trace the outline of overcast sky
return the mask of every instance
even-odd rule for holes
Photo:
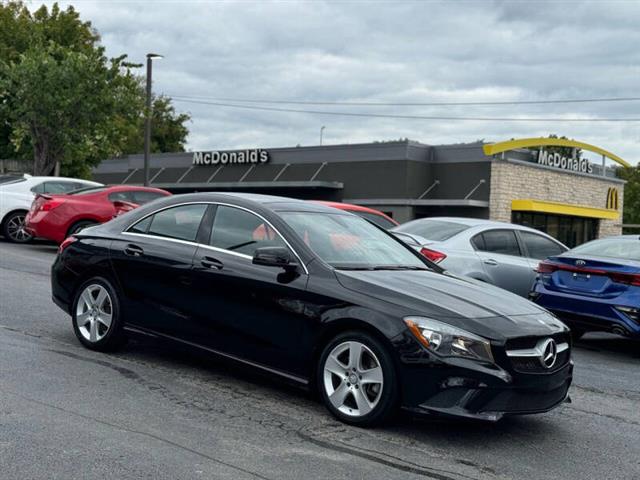
[[[143,62],[146,52],[160,52],[166,58],[154,64],[154,91],[172,96],[273,100],[366,102],[495,101],[625,97],[640,97],[640,1],[483,1],[449,2],[281,1],[100,1],[78,0],[60,4],[73,4],[99,32],[110,56],[128,54],[131,60]],[[405,137],[429,144],[467,142],[482,139],[496,141],[516,137],[561,134],[604,147],[634,163],[640,160],[640,122],[604,123],[423,120],[345,117],[311,114],[256,111],[175,101],[177,109],[192,114],[188,147],[192,150],[307,145],[318,144],[320,128],[325,125],[324,143],[354,143]],[[473,107],[287,106],[302,109],[429,116],[640,118],[640,101],[628,102],[532,106],[479,106]],[[32,1],[32,9],[42,2]]]

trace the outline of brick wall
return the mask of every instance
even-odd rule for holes
[[[569,173],[532,166],[517,164],[501,160],[492,161],[491,176],[490,203],[490,219],[511,222],[511,200],[516,199],[531,199],[543,201],[550,201],[595,208],[606,208],[606,201],[608,188],[613,187],[617,188],[619,193],[619,211],[621,215],[623,210],[624,184],[619,182],[593,177],[582,176]],[[623,216],[616,220],[600,220],[599,237],[622,234],[621,226]]]

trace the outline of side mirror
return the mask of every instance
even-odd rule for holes
[[[262,247],[256,249],[253,258],[252,263],[258,265],[278,267],[286,269],[293,269],[297,267],[297,265],[292,259],[290,251],[284,247]]]

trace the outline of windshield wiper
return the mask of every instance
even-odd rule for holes
[[[361,271],[369,271],[374,270],[374,268],[369,266],[333,266],[338,270]]]
[[[377,265],[372,267],[373,270],[423,270],[427,271],[430,270],[428,267],[407,265]]]

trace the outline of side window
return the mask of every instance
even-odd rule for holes
[[[210,241],[210,245],[219,248],[252,256],[257,248],[268,246],[278,246],[287,247],[279,235],[267,224],[257,216],[242,209],[224,206],[219,206],[216,212]]]
[[[108,200],[111,202],[120,201],[133,202],[132,195],[131,197],[131,192],[127,191],[115,191],[117,192],[110,193],[108,196]]]
[[[560,245],[545,237],[529,232],[521,231],[520,234],[526,246],[530,258],[541,260],[546,259],[547,257],[561,254],[564,250]]]
[[[153,216],[149,216],[130,227],[128,231],[133,233],[137,233],[146,234],[151,223],[153,219]]]
[[[160,193],[156,192],[148,191],[138,191],[134,190],[134,191],[129,192],[133,199],[132,201],[138,205],[142,205],[150,202],[159,198],[164,197],[164,195]]]
[[[39,193],[43,193],[45,192],[44,187],[45,189],[45,183],[43,182],[31,188],[31,192],[39,194]]]
[[[515,233],[513,230],[491,230],[481,233],[483,245],[480,246],[479,250],[494,253],[507,255],[520,256],[521,254]]]
[[[203,204],[193,204],[191,205],[184,205],[166,209],[159,212],[150,217],[150,223],[147,228],[147,234],[195,242],[199,227],[207,206]],[[134,232],[138,229],[143,230],[146,219],[133,226],[130,231]]]
[[[481,251],[485,251],[485,245],[484,238],[482,234],[477,234],[471,239],[471,243],[475,250]]]

